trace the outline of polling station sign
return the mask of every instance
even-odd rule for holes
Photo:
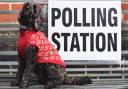
[[[48,37],[49,39],[54,45],[58,50],[61,56],[64,60],[111,60],[120,61],[121,59],[121,1],[119,0],[105,0],[107,1],[101,0],[74,0],[49,0],[48,3]]]

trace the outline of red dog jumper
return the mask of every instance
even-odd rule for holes
[[[29,30],[19,34],[18,45],[18,52],[21,56],[22,57],[25,59],[24,57],[26,57],[25,52],[27,51],[25,51],[29,45],[33,45],[37,47],[38,49],[38,51],[36,57],[36,62],[39,63],[51,63],[60,65],[64,67],[66,67],[66,64],[65,66],[64,62],[58,53],[58,52],[49,41],[44,35],[43,32],[37,31],[39,32],[36,32],[31,29]]]

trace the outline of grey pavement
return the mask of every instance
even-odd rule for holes
[[[109,80],[104,80],[100,81],[96,81],[92,83],[94,84],[91,84],[83,86],[79,86],[69,85],[62,85],[61,87],[53,88],[54,89],[128,89],[128,80],[125,81],[124,79],[124,81],[122,80],[110,81],[112,80],[107,81]],[[10,87],[10,83],[5,83],[1,82],[0,85],[0,89],[20,89],[17,87]],[[42,85],[34,85],[32,86],[31,86],[27,89],[44,89],[44,86]]]

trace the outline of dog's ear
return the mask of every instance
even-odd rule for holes
[[[39,24],[37,19],[36,18],[34,25],[34,26],[35,29],[33,30],[38,31],[39,31]]]
[[[29,27],[33,27],[31,25],[33,12],[33,5],[30,3],[25,3],[23,6],[23,7],[19,15],[18,20],[20,24],[21,25],[25,26],[31,28]]]
[[[33,30],[37,31],[41,29],[41,24],[44,22],[42,20],[44,19],[40,19],[44,17],[42,17],[42,13],[41,9],[38,4],[34,4],[33,7],[34,14],[33,21],[34,19],[33,24],[35,29]]]
[[[36,31],[40,30],[43,23],[43,18],[42,20],[43,17],[41,9],[38,4],[25,3],[23,6],[22,10],[19,16],[18,20],[20,24],[20,25],[25,26],[27,27],[25,28],[33,28],[34,31]]]

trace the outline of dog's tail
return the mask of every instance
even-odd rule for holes
[[[63,83],[65,85],[81,85],[92,84],[92,79],[90,77],[86,76],[84,77],[66,77]]]

